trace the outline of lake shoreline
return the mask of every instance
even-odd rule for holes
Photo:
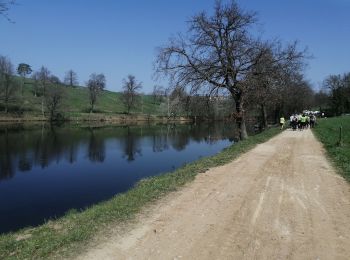
[[[191,117],[177,116],[173,116],[171,117],[165,116],[148,115],[132,114],[114,115],[99,113],[82,113],[75,115],[70,115],[59,121],[52,121],[55,122],[73,122],[77,123],[84,122],[105,122],[125,124],[139,122],[159,122],[163,123],[176,122],[192,122],[196,121],[196,118]],[[31,115],[24,115],[2,114],[0,117],[0,123],[11,123],[40,122],[50,122],[50,118],[46,117]]]

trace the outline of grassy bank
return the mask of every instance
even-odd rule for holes
[[[314,128],[314,133],[323,144],[326,150],[329,157],[333,161],[339,172],[346,180],[350,182],[350,116],[344,116],[342,117],[328,118],[319,120],[318,124],[316,128]],[[342,145],[339,144],[340,134],[340,126],[342,126]]]
[[[193,180],[198,173],[205,172],[208,168],[222,165],[231,161],[239,155],[249,150],[258,144],[266,141],[281,131],[277,128],[272,128],[247,140],[235,144],[214,156],[202,159],[193,163],[187,165],[171,173],[143,180],[138,183],[134,188],[127,192],[116,196],[107,201],[91,207],[81,212],[72,210],[63,217],[59,219],[50,221],[41,226],[33,228],[27,228],[17,232],[13,233],[4,234],[0,236],[0,259],[34,259],[49,258],[66,255],[80,247],[88,241],[97,233],[106,230],[112,225],[133,219],[140,210],[146,205],[154,201],[168,193],[176,190],[188,182]]]
[[[23,92],[17,91],[9,104],[9,114],[4,113],[4,105],[2,101],[0,101],[0,118],[12,117],[15,118],[25,118],[26,120],[37,119],[42,120],[41,111],[42,96],[36,94],[35,87],[30,79],[26,79],[26,83],[23,87]],[[63,94],[63,98],[62,103],[59,107],[59,112],[63,114],[64,116],[77,118],[81,116],[86,117],[90,111],[89,92],[87,88],[78,86],[74,87],[65,86],[60,84],[55,85]],[[95,114],[110,115],[125,115],[127,110],[122,101],[122,93],[105,90],[99,94],[94,110]],[[131,114],[144,115],[165,115],[166,111],[160,109],[160,101],[155,101],[151,95],[141,95],[141,102],[137,107],[131,110]],[[16,78],[20,86],[21,79]],[[50,84],[49,88],[53,86]]]

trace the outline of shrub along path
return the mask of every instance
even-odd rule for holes
[[[241,156],[232,162],[220,167],[213,168],[197,176],[195,180],[179,191],[172,193],[151,208],[147,215],[140,218],[138,223],[122,234],[114,234],[88,250],[80,259],[239,259],[350,259],[350,186],[343,178],[337,175],[325,156],[323,148],[309,129],[301,132],[287,130]]]

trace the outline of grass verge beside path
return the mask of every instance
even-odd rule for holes
[[[350,183],[350,116],[343,116],[341,117],[328,118],[319,120],[318,124],[313,130],[316,136],[323,144],[326,150],[329,157],[334,163],[337,168],[339,173]],[[339,145],[340,131],[340,126],[342,126],[342,145]]]
[[[132,219],[137,215],[146,204],[150,203],[170,192],[175,190],[194,179],[197,174],[205,171],[209,168],[225,164],[231,161],[241,154],[266,141],[280,132],[279,128],[272,128],[246,140],[237,143],[227,148],[217,155],[199,160],[189,164],[171,173],[142,180],[132,189],[125,193],[117,195],[111,199],[93,206],[81,212],[72,210],[63,217],[59,219],[50,221],[41,226],[33,228],[27,228],[17,232],[13,233],[4,234],[0,236],[0,259],[38,259],[62,256],[68,254],[87,242],[97,233],[107,229],[111,225]]]

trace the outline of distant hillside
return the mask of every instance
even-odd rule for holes
[[[37,116],[41,115],[41,103],[42,97],[35,95],[34,85],[31,79],[26,79],[26,83],[23,88],[23,95],[22,95],[19,87],[14,99],[9,103],[9,114],[21,114]],[[67,116],[75,116],[80,114],[89,112],[90,105],[89,100],[89,93],[87,88],[79,86],[73,87],[67,86],[62,84],[58,84],[57,87],[61,88],[64,92],[64,98],[60,110]],[[106,90],[101,92],[98,98],[94,109],[95,113],[112,114],[123,114],[127,111],[121,100],[122,94],[120,93]],[[136,109],[131,109],[130,114],[143,114],[162,115],[159,108],[161,102],[153,100],[152,96],[148,95],[142,95],[142,100]],[[3,111],[4,104],[0,100],[0,111]],[[17,77],[16,80],[20,86],[21,79]]]

